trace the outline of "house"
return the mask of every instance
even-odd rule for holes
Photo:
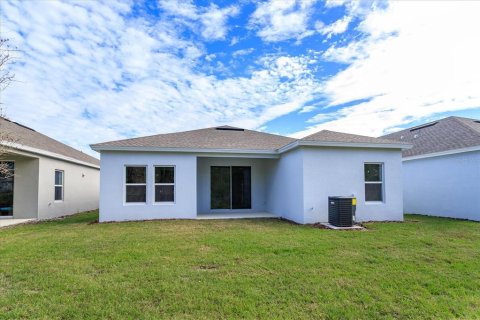
[[[358,198],[357,219],[361,221],[372,220],[403,220],[403,211],[401,161],[401,152],[409,144],[388,140],[328,131],[322,131],[301,139],[292,138],[227,126],[209,128],[94,144],[90,147],[100,153],[101,164],[100,201],[100,221],[109,221],[182,218],[187,219],[242,217],[282,217],[300,223],[326,222],[328,218],[328,196],[354,195]]]
[[[0,180],[0,218],[29,219],[44,219],[57,217],[98,208],[99,180],[99,161],[92,157],[20,124],[0,117],[0,130],[3,138],[1,143],[3,152],[1,161],[4,165],[9,167],[13,174],[1,175]]]
[[[403,151],[404,208],[405,212],[446,217],[475,220],[480,221],[480,120],[457,117],[449,117],[387,135],[383,137],[413,144],[413,148]]]

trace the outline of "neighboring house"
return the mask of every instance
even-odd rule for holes
[[[412,143],[413,149],[404,150],[403,157],[404,202],[405,212],[412,213],[475,220],[480,221],[480,120],[457,117],[450,117],[390,134],[382,137]]]
[[[326,222],[328,218],[328,196],[353,195],[357,196],[357,220],[403,220],[403,214],[401,150],[410,146],[402,142],[327,131],[320,132],[299,140],[287,137],[226,126],[108,142],[91,145],[92,149],[101,152],[100,221],[182,218],[192,219],[210,217],[259,217],[278,216],[300,223]]]
[[[6,162],[11,169],[14,175],[0,177],[0,218],[29,218],[44,219],[57,217],[98,208],[99,180],[99,161],[92,157],[20,124],[0,118],[0,130],[3,136],[8,135],[8,141],[2,141],[3,148],[8,144],[8,151],[0,161]]]

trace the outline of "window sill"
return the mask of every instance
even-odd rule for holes
[[[63,200],[54,200],[53,203],[62,203],[65,201]]]
[[[127,206],[145,206],[148,204],[145,202],[126,202],[122,205]]]
[[[382,205],[386,203],[383,201],[365,201],[365,205]]]
[[[152,204],[156,206],[157,205],[161,206],[168,205],[174,205],[177,203],[173,202],[155,202]]]

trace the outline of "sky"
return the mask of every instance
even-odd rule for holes
[[[17,77],[0,97],[9,118],[97,157],[88,144],[126,138],[202,128],[225,124],[299,138],[323,129],[375,136],[451,115],[480,118],[480,1],[346,1],[342,0],[210,1],[165,0],[139,1],[0,1],[0,38],[10,38],[10,44],[18,47],[17,60],[10,67]]]

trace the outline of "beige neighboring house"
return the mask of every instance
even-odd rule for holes
[[[4,218],[27,219],[46,219],[58,217],[98,208],[99,190],[99,161],[95,158],[46,136],[32,129],[12,121],[0,117],[0,131],[8,133],[11,142],[0,142],[4,145],[9,144],[8,153],[2,157],[1,161],[7,162],[14,174],[12,177],[0,176],[0,219]]]

